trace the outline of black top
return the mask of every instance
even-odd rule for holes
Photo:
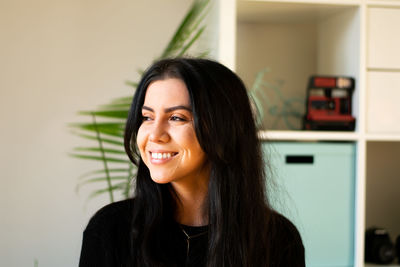
[[[106,206],[99,210],[91,219],[83,234],[83,241],[80,259],[79,267],[109,267],[130,266],[125,262],[128,258],[130,245],[129,239],[130,235],[133,199],[129,199],[122,201],[113,203]],[[170,245],[164,249],[174,266],[183,267],[204,267],[206,263],[207,246],[208,238],[207,232],[208,228],[207,226],[196,227],[183,225],[176,223],[171,226],[169,237]],[[301,241],[301,238],[296,228],[289,220],[276,213],[272,222],[276,235],[272,239],[277,238],[281,241],[276,243],[285,245],[273,246],[272,255],[278,255],[274,261],[274,266],[282,266],[301,267],[305,266],[304,259],[304,248]],[[184,232],[191,237],[188,245],[187,238]],[[276,242],[271,241],[272,245]]]

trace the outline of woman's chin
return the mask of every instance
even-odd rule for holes
[[[156,183],[161,184],[165,184],[171,182],[171,178],[168,177],[167,179],[165,176],[153,176],[152,174],[151,179]]]

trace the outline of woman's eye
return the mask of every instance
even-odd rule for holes
[[[142,116],[142,121],[149,121],[152,119],[150,117],[146,116]]]
[[[171,116],[170,120],[171,119],[173,121],[186,121],[186,119],[182,117],[176,116]]]

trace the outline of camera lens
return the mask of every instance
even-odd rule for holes
[[[375,227],[367,230],[365,237],[365,261],[368,262],[382,264],[387,264],[392,262],[395,258],[395,249],[393,244],[390,239],[388,232],[384,229]]]
[[[390,244],[382,244],[378,249],[378,254],[377,261],[378,263],[387,264],[392,262],[395,258],[395,252],[393,246]]]

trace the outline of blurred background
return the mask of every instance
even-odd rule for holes
[[[114,1],[92,0],[0,0],[0,119],[1,124],[0,155],[1,182],[0,189],[0,266],[9,267],[31,266],[50,267],[77,266],[81,247],[82,233],[89,219],[95,211],[110,201],[107,194],[87,201],[88,193],[84,190],[76,191],[79,175],[93,169],[97,163],[75,159],[68,156],[72,148],[81,144],[83,140],[71,134],[67,124],[81,120],[76,111],[92,109],[112,99],[133,94],[133,89],[125,84],[126,80],[138,81],[137,69],[147,67],[162,51],[173,34],[193,1],[183,0],[118,0]]]

